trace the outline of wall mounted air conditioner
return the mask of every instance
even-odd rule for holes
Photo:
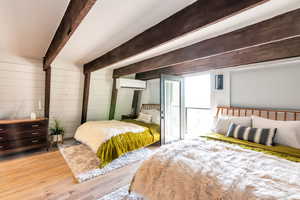
[[[142,90],[146,89],[146,81],[144,81],[133,79],[119,78],[118,80],[117,78],[116,87],[118,89],[122,89],[122,88],[138,90]]]

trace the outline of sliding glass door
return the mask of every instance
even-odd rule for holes
[[[184,100],[183,96],[184,92],[184,81],[183,77],[166,75],[161,75],[161,143],[164,144],[183,139],[184,133]]]

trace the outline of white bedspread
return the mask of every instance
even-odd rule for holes
[[[300,200],[300,163],[296,163],[261,153],[241,148],[239,146],[216,141],[208,141],[204,139],[194,139],[164,146],[148,160],[144,162],[137,172],[131,186],[131,191],[144,197],[143,199],[152,200],[254,200],[260,199],[269,200]],[[126,199],[136,199],[131,196]]]
[[[131,123],[124,122],[113,120],[109,121],[93,121],[87,122],[81,125],[77,130],[74,137],[76,140],[88,146],[92,149],[92,151],[96,153],[101,144],[105,143],[108,140],[114,136],[128,132],[137,133],[143,132],[147,128]]]

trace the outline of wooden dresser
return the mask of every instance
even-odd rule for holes
[[[48,119],[44,118],[34,120],[0,120],[0,156],[12,153],[20,152],[32,149],[39,148],[46,148],[48,145],[47,139],[48,135]]]

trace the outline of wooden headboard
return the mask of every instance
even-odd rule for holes
[[[233,116],[251,116],[253,115],[269,119],[277,120],[292,121],[296,121],[300,120],[300,111],[285,110],[267,109],[248,108],[234,107],[219,106],[218,108],[217,106],[217,112],[216,116],[222,115]]]
[[[141,109],[142,110],[156,110],[160,111],[160,104],[142,104]]]

